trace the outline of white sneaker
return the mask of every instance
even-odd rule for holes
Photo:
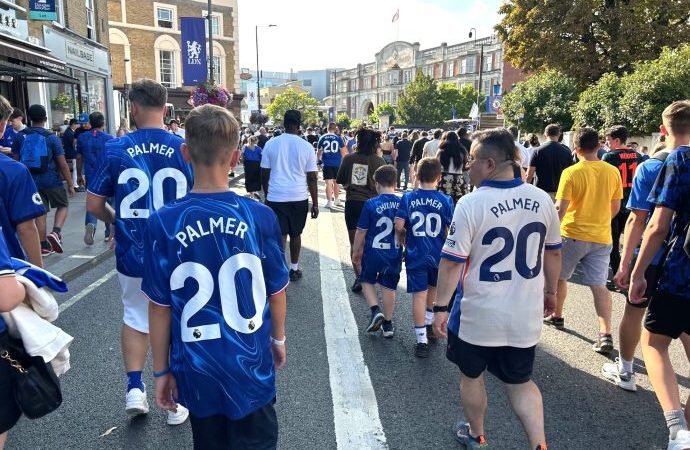
[[[167,424],[173,426],[183,424],[187,419],[189,415],[188,409],[181,405],[177,403],[177,412],[173,412],[169,411],[167,413]]]
[[[667,450],[690,450],[690,431],[686,430],[682,430],[677,433],[675,440],[669,440]]]
[[[130,418],[140,415],[149,413],[149,407],[146,395],[147,394],[138,388],[134,388],[127,393],[126,398],[126,406],[125,410]]]
[[[601,371],[603,377],[625,390],[634,392],[637,390],[634,372],[621,372],[619,359],[618,356],[612,364],[611,362],[603,364]]]
[[[334,203],[336,207],[340,207],[341,206],[341,202],[339,198],[336,198]]]
[[[94,244],[95,227],[94,224],[90,223],[86,224],[85,228],[84,241],[85,244],[90,246]]]
[[[329,209],[333,208],[334,206],[332,202],[330,201],[328,201],[326,205],[326,208]]]

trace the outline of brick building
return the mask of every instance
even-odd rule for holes
[[[111,76],[108,51],[107,0],[55,0],[57,20],[35,20],[30,18],[29,0],[1,0],[0,5],[0,94],[8,98],[14,106],[25,109],[31,104],[39,103],[47,107],[49,123],[55,129],[65,120],[84,112],[102,111],[110,120],[109,129],[114,127]]]
[[[180,17],[207,17],[207,1],[203,0],[108,0],[108,24],[114,89],[123,94],[130,82],[144,77],[157,80],[169,88],[169,101],[174,106],[175,116],[184,117],[192,107],[187,103],[191,87],[182,87],[181,44]],[[214,0],[212,16],[214,68],[214,79],[233,93],[232,110],[239,117],[241,96],[239,92],[239,54],[237,0]],[[120,116],[124,118],[124,108],[119,108]]]
[[[400,94],[409,83],[413,81],[418,70],[440,82],[456,84],[459,88],[469,83],[484,94],[490,95],[497,84],[500,94],[509,91],[514,83],[524,78],[522,73],[503,59],[503,47],[496,35],[472,41],[451,45],[444,43],[437,47],[426,49],[420,49],[420,44],[397,41],[387,45],[375,55],[375,62],[360,64],[355,68],[334,72],[330,78],[332,96],[327,99],[328,104],[335,104],[338,112],[347,112],[351,118],[365,119],[379,103],[387,102],[396,105]],[[479,86],[479,78],[480,56],[482,44],[484,53],[481,86]]]

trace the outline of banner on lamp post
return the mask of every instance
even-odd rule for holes
[[[181,17],[182,64],[183,85],[195,85],[203,83],[207,81],[208,75],[206,49],[206,36],[205,31],[206,19],[195,17]]]
[[[29,18],[33,20],[52,21],[57,21],[58,19],[56,8],[56,0],[29,0]]]
[[[258,110],[258,98],[257,87],[255,83],[248,83],[247,86],[247,98],[246,96],[247,108],[248,110],[253,112]]]

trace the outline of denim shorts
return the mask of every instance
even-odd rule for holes
[[[608,270],[612,245],[606,244],[587,242],[564,237],[561,250],[562,258],[562,263],[560,279],[565,280],[569,280],[574,272],[579,263],[581,264],[583,275],[582,280],[585,285],[590,286],[605,286],[608,278]]]

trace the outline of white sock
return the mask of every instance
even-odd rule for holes
[[[428,309],[426,309],[425,314],[425,325],[431,325],[433,322],[433,311]]]
[[[415,330],[417,343],[428,343],[427,335],[425,326],[421,326],[423,327],[415,327]]]
[[[299,265],[298,263],[294,264],[296,263],[291,263],[290,266],[291,269],[295,271],[298,270],[299,270]]]
[[[619,370],[630,373],[634,372],[633,365],[633,361],[627,361],[625,360],[621,357],[619,360]]]

